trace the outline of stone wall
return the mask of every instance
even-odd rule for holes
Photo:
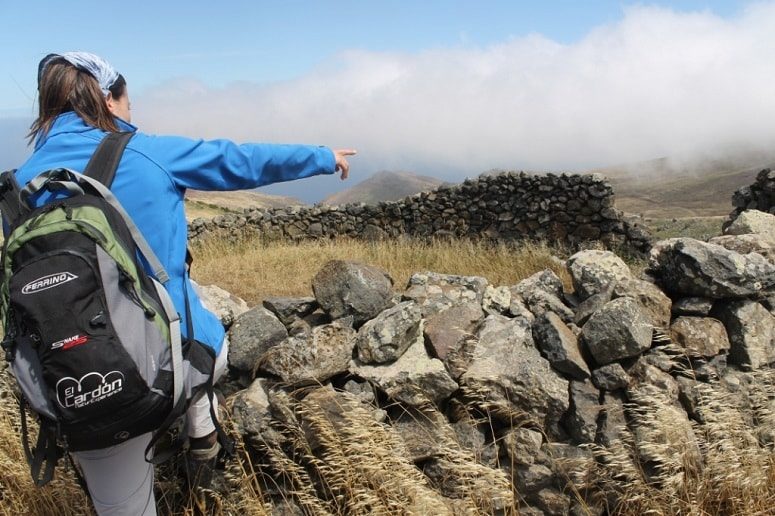
[[[575,246],[584,241],[599,240],[610,246],[627,246],[642,252],[648,250],[650,236],[643,227],[625,220],[622,213],[614,207],[614,194],[610,184],[602,175],[532,175],[521,172],[508,172],[466,180],[461,184],[441,187],[434,191],[422,193],[394,202],[384,202],[377,205],[351,204],[340,206],[291,207],[283,209],[250,208],[239,214],[222,215],[211,220],[197,219],[190,224],[189,233],[193,239],[213,231],[254,232],[269,238],[281,237],[299,239],[345,236],[357,238],[377,239],[405,235],[416,237],[481,237],[503,241],[536,238],[563,242]]]
[[[755,182],[751,185],[742,187],[735,191],[732,197],[732,203],[735,208],[730,215],[728,220],[725,226],[737,218],[743,211],[750,210],[755,210],[775,214],[775,171],[768,169],[763,169],[757,176]]]

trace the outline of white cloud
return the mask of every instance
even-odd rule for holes
[[[729,147],[768,147],[775,142],[775,2],[750,5],[738,18],[726,19],[707,13],[678,13],[664,8],[634,7],[617,23],[601,26],[573,45],[562,45],[539,35],[516,38],[486,48],[462,47],[422,51],[416,54],[347,51],[296,80],[271,84],[237,83],[213,90],[194,80],[178,79],[133,97],[134,118],[147,132],[184,134],[209,138],[226,137],[242,141],[304,142],[356,147],[361,155],[352,164],[369,172],[381,169],[450,171],[446,178],[455,179],[496,167],[560,171],[656,158],[714,152]]]

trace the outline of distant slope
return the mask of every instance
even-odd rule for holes
[[[211,218],[217,215],[229,212],[239,212],[248,207],[279,208],[292,205],[304,205],[302,201],[292,197],[269,195],[247,190],[228,192],[208,192],[192,190],[186,190],[186,215],[189,220],[200,217]]]
[[[752,184],[756,175],[762,168],[775,167],[775,160],[772,156],[750,155],[736,158],[709,160],[677,166],[664,158],[639,164],[594,170],[607,176],[614,189],[617,207],[625,212],[641,214],[647,217],[657,218],[726,215],[732,210],[731,196],[738,188]]]
[[[381,171],[363,181],[346,190],[330,195],[323,200],[322,204],[336,205],[352,203],[359,203],[374,204],[384,201],[394,201],[421,192],[433,190],[444,183],[440,180],[432,177],[421,176],[406,172]]]

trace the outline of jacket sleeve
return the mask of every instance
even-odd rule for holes
[[[145,135],[150,152],[169,173],[178,187],[202,190],[236,190],[253,188],[274,183],[293,180],[321,174],[333,174],[335,170],[335,161],[333,153],[329,148],[320,146],[268,144],[238,144],[224,139],[204,141],[174,136],[155,136]]]

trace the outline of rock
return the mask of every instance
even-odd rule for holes
[[[424,344],[421,330],[418,338],[397,361],[387,365],[366,365],[356,359],[350,362],[350,372],[372,383],[381,389],[390,397],[414,406],[421,405],[430,401],[439,402],[445,399],[459,387],[456,382],[450,377],[441,361],[428,356]]]
[[[408,287],[403,296],[405,300],[412,300],[422,307],[424,317],[441,311],[453,305],[474,301],[481,306],[486,288],[489,284],[486,278],[449,275],[427,272],[413,274],[410,278]]]
[[[572,310],[566,306],[560,298],[549,292],[538,289],[536,289],[525,297],[525,302],[530,311],[535,317],[539,317],[547,313],[555,313],[563,321],[567,323],[572,323],[574,319],[574,314]]]
[[[334,431],[338,433],[347,431],[351,426],[351,418],[362,418],[368,414],[359,400],[350,393],[336,390],[330,384],[316,388],[307,394],[302,401],[302,405],[306,410],[301,416],[301,425],[312,452],[318,452],[326,447],[322,441],[323,437],[318,430],[319,426],[313,423],[312,418],[324,420],[332,426]]]
[[[408,301],[386,310],[373,319],[365,323],[359,330],[355,340],[359,360],[366,364],[380,364],[395,361],[401,356],[412,343],[423,337],[420,322],[422,316],[419,306],[412,301]]]
[[[441,436],[445,431],[448,435],[453,433],[452,428],[441,418],[430,417],[421,410],[410,407],[401,408],[399,416],[390,420],[391,425],[401,437],[404,442],[410,460],[417,463],[442,455],[446,452]],[[447,427],[441,429],[440,424]]]
[[[508,430],[501,440],[501,444],[505,451],[511,464],[524,466],[534,464],[543,444],[543,436],[540,432],[523,427],[519,427]]]
[[[239,370],[247,372],[252,372],[261,356],[272,347],[278,344],[289,336],[285,327],[271,312],[262,307],[255,307],[237,318],[231,328],[229,333],[230,343],[228,354],[228,361],[230,366]]]
[[[695,296],[715,299],[726,298],[742,298],[759,294],[775,285],[775,266],[760,255],[755,253],[743,255],[716,245],[689,238],[673,238],[656,243],[649,254],[649,273],[658,278],[660,283],[665,291],[675,296]]]
[[[348,316],[353,316],[353,322],[356,327],[377,315],[388,306],[392,296],[392,279],[383,271],[375,267],[349,261],[333,260],[324,265],[312,280],[312,288],[318,303],[334,320]]]
[[[602,390],[613,391],[628,387],[631,381],[631,378],[619,363],[612,363],[594,370],[592,373],[592,384]]]
[[[626,358],[635,356],[650,348],[652,337],[652,327],[648,318],[640,304],[634,298],[622,297],[611,301],[589,319],[582,328],[582,335],[590,353],[598,365],[603,365]]]
[[[768,364],[775,362],[775,317],[759,303],[751,300],[733,300],[719,303],[713,308],[712,315],[721,321],[726,329],[730,344],[729,357],[729,362],[743,367],[747,369],[758,369]]]
[[[525,319],[527,323],[532,324],[536,318],[533,314],[528,308],[522,299],[516,296],[512,296],[509,308],[509,313],[512,317]]]
[[[603,392],[601,410],[595,442],[601,446],[610,447],[614,442],[622,439],[624,435],[628,432],[625,411],[623,394]]]
[[[532,328],[533,337],[535,342],[542,354],[556,370],[565,373],[578,380],[583,380],[590,377],[590,371],[582,356],[578,340],[571,330],[565,325],[558,315],[552,312],[548,312],[537,319]]]
[[[775,215],[756,210],[746,210],[739,214],[735,220],[724,229],[724,235],[758,234],[768,238],[768,239],[775,242]]]
[[[659,390],[662,394],[662,398],[673,401],[678,399],[679,388],[677,383],[673,377],[665,371],[649,362],[649,357],[642,356],[628,372],[634,380],[627,389],[628,398],[632,398],[643,392],[655,389]]]
[[[490,315],[486,318],[479,331],[479,340],[470,366],[461,379],[468,391],[476,393],[482,397],[496,417],[498,409],[507,414],[516,408],[526,412],[538,426],[554,430],[562,415],[568,409],[568,383],[553,371],[548,361],[541,356],[533,341],[530,329],[523,320]]]
[[[593,314],[599,310],[612,299],[614,285],[612,284],[603,290],[588,297],[576,307],[573,322],[578,325],[583,325]]]
[[[346,371],[353,353],[355,332],[352,328],[337,321],[331,324],[312,328],[311,335],[291,337],[267,351],[259,362],[259,368],[263,371],[280,377],[284,383],[290,386],[298,386],[321,383],[336,375]]]
[[[548,488],[544,488],[530,498],[540,510],[541,509],[546,516],[564,516],[569,514],[571,503],[571,498],[555,489]]]
[[[589,381],[570,381],[570,406],[563,420],[564,426],[568,433],[576,443],[594,443],[596,436],[599,416],[601,409],[599,401],[600,391]]]
[[[537,290],[549,293],[558,298],[561,298],[563,294],[563,286],[562,281],[551,269],[546,269],[524,279],[509,289],[513,297],[518,297],[524,299]]]
[[[725,327],[719,320],[713,318],[680,316],[670,325],[670,335],[672,340],[687,350],[690,354],[711,357],[726,351],[730,348],[730,344]]]
[[[756,253],[761,255],[771,262],[775,262],[775,239],[759,234],[745,234],[741,235],[727,235],[715,237],[708,240],[709,243],[722,246],[727,249],[741,254]]]
[[[577,253],[570,257],[567,262],[567,268],[572,278],[574,289],[576,293],[582,300],[603,291],[611,285],[623,279],[632,278],[631,271],[623,260],[610,251],[585,250]]]
[[[262,304],[267,309],[277,316],[280,321],[288,328],[296,319],[303,318],[315,311],[318,307],[316,299],[312,297],[298,298],[276,297],[264,299]]]
[[[473,335],[478,325],[485,315],[480,304],[473,301],[456,305],[427,317],[425,325],[425,335],[436,356],[444,361],[451,350],[458,350],[465,339]]]
[[[247,303],[240,298],[215,285],[208,285],[204,286],[196,284],[192,279],[191,283],[202,301],[204,307],[213,313],[220,319],[223,326],[227,329],[231,326],[236,318],[249,310]]]
[[[515,482],[518,492],[523,495],[528,495],[539,491],[544,488],[548,487],[552,484],[554,477],[552,470],[543,465],[537,464],[533,464],[528,466],[516,466]]]
[[[683,297],[675,300],[672,305],[671,311],[674,316],[690,316],[705,317],[709,315],[713,305],[713,300],[708,298],[700,297]]]
[[[472,453],[477,462],[492,467],[497,467],[498,459],[498,452],[495,444],[487,442],[484,432],[476,426],[472,420],[464,419],[451,425],[454,431],[457,441],[461,448]]]
[[[240,391],[234,395],[231,411],[231,418],[238,433],[244,437],[246,441],[256,446],[257,443],[268,446],[279,446],[288,439],[280,433],[273,429],[270,424],[272,417],[270,400],[267,394],[269,388],[266,379],[255,379],[249,387]]]
[[[509,287],[503,286],[497,288],[488,285],[485,290],[483,297],[482,307],[485,312],[489,314],[504,314],[508,313],[511,302],[511,293]]]
[[[664,294],[657,286],[649,282],[632,278],[618,281],[614,287],[612,298],[629,297],[636,299],[644,309],[649,319],[652,326],[660,328],[669,328],[671,317],[671,307],[672,303],[669,297]]]

